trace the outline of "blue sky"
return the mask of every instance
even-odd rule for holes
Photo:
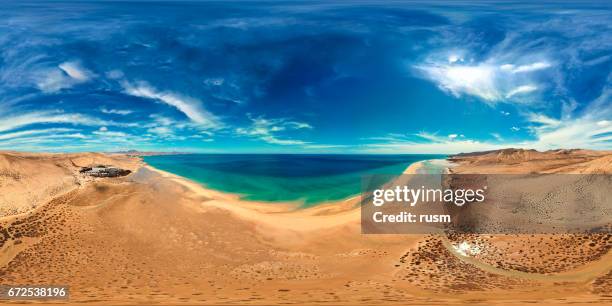
[[[610,2],[566,1],[560,3],[532,1],[478,2],[393,2],[382,5],[375,2],[120,2],[4,2],[0,17],[0,149],[38,151],[99,151],[136,150],[218,152],[386,153],[455,153],[511,147],[545,149],[566,148],[612,149],[612,18]]]

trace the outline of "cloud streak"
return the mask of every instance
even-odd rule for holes
[[[135,112],[131,110],[115,109],[108,109],[103,107],[99,109],[101,110],[100,111],[105,114],[121,115],[124,116],[134,113]]]
[[[48,134],[55,134],[60,133],[77,131],[76,129],[64,128],[52,128],[48,129],[28,130],[17,132],[0,134],[0,140],[3,140],[20,138],[28,136]]]
[[[309,143],[302,140],[284,138],[279,138],[277,134],[284,131],[293,130],[307,130],[312,129],[312,126],[306,123],[293,121],[282,118],[278,119],[267,119],[261,116],[254,118],[250,117],[252,124],[248,127],[237,128],[235,131],[237,135],[256,138],[271,144],[284,145],[304,145]]]
[[[125,81],[123,83],[123,88],[128,95],[149,99],[166,104],[177,109],[192,121],[205,127],[215,128],[221,125],[220,120],[214,115],[203,108],[200,101],[194,98],[185,96],[168,91],[160,91],[145,82],[137,82],[135,85]]]
[[[0,118],[0,132],[11,131],[23,127],[36,124],[57,124],[76,125],[93,126],[116,125],[121,125],[116,123],[81,114],[73,113],[47,112],[33,112],[12,116],[7,116]]]
[[[34,72],[38,88],[44,92],[49,93],[53,93],[63,89],[71,88],[76,85],[90,81],[94,75],[92,72],[86,69],[77,61],[73,61],[69,62],[60,63],[57,67],[39,70]]]
[[[467,64],[447,61],[440,59],[421,64],[415,66],[419,75],[436,83],[439,88],[457,97],[464,95],[477,97],[487,103],[492,104],[499,102],[525,102],[525,100],[512,99],[518,96],[526,97],[540,88],[535,84],[535,79],[529,74],[551,67],[549,63],[537,62],[516,67],[511,64],[497,64],[498,59],[492,58],[481,63]]]
[[[364,152],[377,153],[421,153],[425,152],[430,153],[453,154],[464,152],[470,152],[492,150],[514,147],[515,148],[527,148],[541,150],[548,150],[562,148],[580,148],[609,150],[612,143],[612,109],[609,105],[612,91],[607,87],[596,100],[591,102],[581,113],[573,115],[569,112],[558,118],[551,117],[545,114],[532,112],[524,114],[528,129],[532,135],[534,139],[515,141],[509,141],[496,132],[491,132],[492,140],[488,141],[469,139],[462,137],[464,135],[452,134],[445,137],[433,133],[421,132],[414,134],[390,134],[383,137],[372,138],[368,139],[373,142],[363,146]],[[511,132],[517,132],[522,129],[512,125]]]
[[[543,114],[533,113],[528,114],[528,121],[532,124],[529,128],[537,139],[531,146],[541,149],[564,148],[581,148],[604,149],[610,149],[612,142],[612,109],[610,102],[612,90],[606,87],[599,97],[592,102],[577,115],[565,114],[560,118],[551,118]]]
[[[420,132],[415,134],[391,134],[381,138],[374,138],[375,142],[363,145],[360,150],[367,153],[396,153],[400,152],[404,153],[417,154],[426,152],[433,154],[454,154],[464,152],[482,151],[506,148],[508,145],[492,142],[480,141],[466,138],[456,134],[452,134],[446,137],[431,133],[425,132]]]

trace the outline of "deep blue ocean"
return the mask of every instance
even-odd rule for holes
[[[445,155],[310,155],[288,154],[184,154],[174,155],[147,156],[143,159],[153,167],[193,180],[209,188],[238,195],[247,200],[278,202],[298,202],[304,206],[309,206],[328,201],[342,200],[360,193],[362,176],[376,174],[399,175],[412,163],[424,160],[445,158]]]

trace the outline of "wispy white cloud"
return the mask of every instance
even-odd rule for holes
[[[10,133],[6,133],[0,134],[0,140],[5,140],[10,139],[21,138],[27,136],[39,135],[48,134],[53,134],[69,132],[77,131],[76,129],[66,128],[48,128],[50,129],[46,129],[28,130]]]
[[[606,127],[612,124],[612,122],[608,120],[600,120],[602,121],[597,121],[596,124],[597,126],[602,127]]]
[[[450,134],[446,137],[438,135],[437,133],[430,133],[422,131],[420,132],[413,135],[413,136],[433,142],[441,142],[454,141],[458,139],[464,138],[466,137],[462,134],[455,134],[457,133]],[[393,137],[397,140],[398,139],[410,139],[409,135],[403,135],[391,134],[388,136]]]
[[[436,83],[439,88],[455,96],[459,97],[464,95],[477,97],[487,103],[492,104],[499,102],[525,103],[532,102],[529,96],[539,89],[546,88],[546,84],[538,84],[538,73],[554,66],[546,61],[538,61],[528,62],[530,57],[517,54],[494,54],[490,57],[482,61],[466,60],[462,58],[452,61],[443,55],[448,52],[432,54],[425,62],[413,66],[419,75]],[[527,63],[519,65],[503,63],[507,58],[511,58],[518,62],[527,62]]]
[[[45,92],[53,92],[72,87],[75,85],[89,81],[94,75],[92,72],[86,69],[77,61],[71,61],[59,64],[57,67],[43,69],[34,72],[36,83],[39,89]]]
[[[216,77],[218,78],[208,78],[203,81],[203,83],[207,86],[221,86],[225,83],[225,79],[220,77]]]
[[[539,128],[542,128],[546,129],[558,127],[561,123],[561,121],[553,118],[551,118],[543,114],[535,113],[529,113],[527,116],[527,120],[530,122],[540,124]]]
[[[220,76],[206,78],[203,83],[212,97],[223,101],[232,102],[238,104],[244,104],[248,99],[248,94],[244,92],[243,83],[244,81],[242,76],[235,74],[230,74],[223,77],[218,77]]]
[[[545,149],[560,148],[577,148],[608,149],[612,148],[612,124],[610,124],[612,117],[612,109],[610,102],[612,91],[610,88],[606,88],[597,99],[596,99],[578,114],[573,115],[565,113],[559,118],[551,118],[545,115],[534,113],[528,114],[528,121],[532,123],[530,130],[538,140],[531,145],[537,148]]]
[[[153,114],[149,116],[152,120],[152,122],[146,125],[146,127],[165,126],[171,126],[179,128],[183,128],[186,124],[182,123],[180,123],[171,118],[158,114]]]
[[[520,73],[531,72],[540,70],[548,68],[552,66],[550,63],[546,62],[534,62],[534,63],[523,65],[516,66],[512,64],[505,64],[500,66],[501,70],[508,71],[512,73]]]
[[[277,138],[274,136],[261,136],[260,139],[266,142],[271,144],[286,145],[302,145],[308,143],[306,142],[301,140],[289,139],[281,139]]]
[[[498,101],[503,96],[496,82],[496,70],[494,66],[489,65],[465,66],[456,66],[444,63],[445,64],[435,64],[420,66],[416,67],[423,71],[426,77],[436,82],[440,88],[456,96],[460,96],[463,94],[473,95],[481,98],[487,101]]]
[[[174,138],[176,137],[176,130],[180,130],[186,128],[187,124],[178,122],[170,118],[157,114],[153,114],[149,117],[153,120],[143,126],[147,129],[147,133],[160,137],[167,139]]]
[[[362,146],[362,151],[373,153],[430,153],[451,154],[501,149],[514,147],[544,150],[563,148],[578,148],[610,150],[612,141],[612,124],[605,120],[598,120],[588,116],[568,120],[556,121],[551,118],[545,119],[541,116],[534,116],[536,126],[531,128],[534,140],[508,141],[498,133],[490,133],[494,141],[489,141],[451,138],[423,132],[402,137],[390,136],[370,139],[376,141]],[[521,129],[513,126],[512,131],[518,131]],[[412,136],[417,136],[420,140]]]
[[[566,148],[579,148],[602,149],[608,149],[612,148],[612,126],[609,125],[605,126],[598,125],[597,122],[587,117],[583,117],[574,119],[563,121],[555,128],[545,125],[533,130],[534,133],[538,140],[532,144],[533,147],[541,149]]]
[[[277,136],[277,133],[290,130],[312,129],[312,126],[306,123],[293,121],[284,118],[276,119],[267,119],[263,117],[258,117],[254,118],[250,117],[252,124],[248,127],[237,128],[235,131],[237,135],[246,136],[257,138],[268,143],[283,145],[303,145],[308,143],[306,141],[288,138],[284,138],[282,139]]]
[[[135,85],[125,81],[122,84],[124,89],[127,94],[138,97],[150,99],[166,104],[175,108],[181,112],[191,120],[196,123],[206,127],[213,128],[221,126],[220,119],[203,108],[200,100],[194,98],[181,95],[180,94],[168,91],[160,91],[145,82],[137,82]]]
[[[88,137],[80,133],[73,133],[71,134],[58,134],[41,136],[25,137],[3,141],[0,141],[0,149],[10,149],[8,150],[20,149],[26,146],[34,145],[39,144],[45,144],[54,146],[63,145],[64,143],[71,142],[75,140],[84,140]]]
[[[151,127],[147,129],[147,132],[150,133],[155,134],[159,136],[166,137],[170,137],[175,136],[174,130],[168,126],[154,126],[156,127]]]
[[[72,87],[73,83],[70,78],[66,77],[59,69],[51,69],[40,72],[40,74],[44,74],[37,78],[38,80],[36,81],[38,88],[44,92],[55,92],[65,88],[69,88]]]
[[[612,146],[612,108],[609,103],[612,91],[608,87],[602,91],[601,95],[578,114],[573,114],[569,111],[573,109],[569,104],[558,118],[541,113],[531,112],[522,114],[527,125],[526,129],[531,133],[532,139],[514,141],[505,138],[499,133],[491,132],[492,141],[476,140],[463,138],[461,134],[451,134],[447,136],[442,136],[435,133],[421,132],[414,134],[389,134],[385,136],[367,139],[371,142],[363,145],[364,151],[374,153],[434,153],[451,154],[499,149],[513,147],[528,148],[540,150],[546,150],[562,148],[577,148],[611,150]],[[522,129],[513,125],[510,130],[517,133]]]
[[[71,78],[79,82],[84,82],[90,80],[93,74],[88,70],[83,67],[79,62],[74,61],[70,62],[65,62],[57,66]]]
[[[123,132],[115,131],[109,131],[106,129],[100,129],[100,130],[92,132],[92,134],[100,136],[109,137],[128,137],[129,135]]]
[[[96,126],[117,125],[119,124],[109,121],[105,121],[97,118],[75,113],[47,112],[33,112],[11,116],[5,116],[0,119],[0,132],[8,131],[35,124],[66,124],[73,125]]]
[[[511,98],[516,95],[521,94],[525,94],[530,93],[537,90],[538,89],[537,86],[531,85],[522,85],[510,90],[506,95],[505,97],[508,99]]]
[[[198,124],[191,122],[180,121],[158,114],[153,114],[149,116],[151,120],[148,122],[141,124],[141,127],[146,128],[146,135],[155,139],[160,139],[166,141],[182,141],[190,138],[199,140],[197,141],[208,142],[213,141],[214,133]]]
[[[303,146],[305,149],[318,150],[325,150],[332,151],[332,152],[337,149],[353,149],[353,145],[333,144],[306,144]]]
[[[374,142],[365,144],[360,147],[359,151],[370,153],[426,153],[449,154],[500,149],[507,147],[503,144],[473,140],[463,137],[445,137],[432,133],[424,132],[420,132],[416,134],[392,134],[386,136],[384,142],[379,139],[371,138]]]
[[[135,112],[131,110],[117,109],[108,109],[103,107],[99,109],[101,110],[100,111],[105,114],[112,114],[121,115],[123,116],[128,115],[133,113]]]
[[[0,118],[0,147],[6,149],[43,150],[52,144],[64,148],[72,147],[80,149],[97,149],[105,147],[113,143],[123,143],[127,145],[137,146],[159,140],[186,140],[185,136],[178,136],[174,133],[175,129],[190,128],[188,124],[181,124],[167,118],[159,116],[149,123],[124,123],[104,120],[97,118],[80,114],[48,111],[49,112],[34,112],[4,117]],[[154,132],[155,135],[133,135],[123,130],[111,130],[106,126],[122,128],[142,128],[149,132]],[[100,127],[89,134],[80,133],[81,129],[63,127],[67,125],[95,127]],[[33,125],[58,125],[62,127],[23,130],[19,130]],[[200,141],[212,141],[209,137]],[[193,132],[199,132],[196,128]],[[159,124],[167,124],[165,126]]]

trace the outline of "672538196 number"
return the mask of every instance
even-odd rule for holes
[[[54,299],[63,299],[67,300],[69,297],[69,288],[66,286],[59,286],[51,285],[53,286],[21,285],[0,285],[0,299],[22,300],[25,299],[33,300]]]

